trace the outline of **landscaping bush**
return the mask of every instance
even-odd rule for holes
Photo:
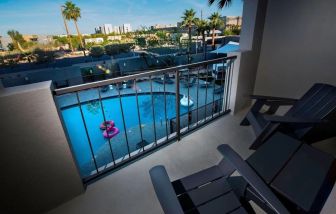
[[[98,57],[96,58],[103,56],[104,54],[104,48],[102,46],[98,45],[94,46],[92,46],[90,52],[91,56],[94,57]]]
[[[109,44],[104,47],[105,49],[106,54],[112,56],[110,55],[114,55],[122,53],[126,53],[131,51],[131,48],[135,45],[132,43],[124,43],[120,44]]]

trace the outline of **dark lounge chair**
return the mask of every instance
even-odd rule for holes
[[[192,80],[190,81],[187,80],[181,81],[184,87],[191,87],[196,83],[197,79],[198,78],[192,78]]]
[[[271,136],[274,131],[278,130],[292,136],[309,144],[336,136],[336,87],[331,85],[318,83],[313,85],[300,99],[281,98],[277,97],[259,96],[251,96],[251,98],[257,100],[241,123],[241,125],[251,125],[253,128],[256,135],[256,139],[251,146],[250,149],[256,149]],[[284,106],[285,105],[292,105],[289,111],[283,116],[274,115],[280,106]],[[267,106],[269,107],[267,111],[263,113],[260,112],[263,106]]]
[[[229,146],[225,144],[218,147],[219,152],[224,156],[219,164],[178,180],[170,182],[167,172],[163,166],[153,167],[150,171],[151,180],[160,203],[165,213],[204,213],[208,214],[219,213],[254,213],[253,209],[248,202],[253,201],[267,213],[316,213],[320,212],[332,189],[336,178],[336,162],[333,156],[316,149],[284,134],[277,132],[245,161]],[[240,176],[230,176],[236,169]]]
[[[161,78],[153,78],[153,81],[158,83],[162,84],[166,83],[164,84],[172,84],[175,82],[168,76],[170,75],[166,74]]]

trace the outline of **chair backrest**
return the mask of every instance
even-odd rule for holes
[[[296,117],[303,118],[326,119],[330,120],[332,122],[336,122],[336,87],[326,84],[316,83],[304,94],[286,114],[286,116]],[[295,134],[301,139],[315,128],[314,125],[310,127],[297,130]],[[322,139],[319,140],[325,139],[323,137],[323,133],[319,132],[319,136],[320,134]],[[329,124],[324,124],[327,128]],[[310,136],[312,141],[313,136]],[[331,134],[329,132],[328,136]]]

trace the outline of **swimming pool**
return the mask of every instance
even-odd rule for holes
[[[83,102],[81,106],[83,113],[83,119],[78,105],[73,105],[66,107],[61,110],[66,129],[71,142],[71,146],[76,158],[82,176],[85,177],[91,174],[91,172],[95,171],[95,167],[89,142],[90,138],[93,153],[95,157],[98,168],[106,165],[125,156],[130,152],[136,151],[139,147],[138,143],[142,141],[141,136],[142,131],[142,137],[146,142],[151,143],[155,141],[154,130],[154,126],[152,102],[154,107],[154,113],[156,132],[156,138],[159,139],[167,136],[166,127],[166,122],[176,116],[175,109],[176,96],[172,93],[153,93],[153,101],[150,93],[138,94],[138,103],[139,107],[140,123],[139,122],[136,98],[134,94],[121,97],[123,111],[126,128],[123,122],[120,102],[118,97],[104,98],[101,103],[97,100]],[[120,133],[113,137],[110,141],[103,136],[103,131],[99,128],[104,120],[104,114],[106,120],[113,120]],[[181,106],[180,111],[182,115],[187,112],[189,108]],[[86,124],[89,140],[87,137],[85,126]],[[165,100],[166,102],[166,112],[165,109]],[[167,123],[169,133],[169,126]]]

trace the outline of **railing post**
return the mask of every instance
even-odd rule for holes
[[[179,86],[180,78],[180,71],[178,70],[176,70],[175,80],[176,84],[176,91],[175,89],[176,95],[176,131],[177,139],[179,142],[181,138],[180,135],[180,84]]]

